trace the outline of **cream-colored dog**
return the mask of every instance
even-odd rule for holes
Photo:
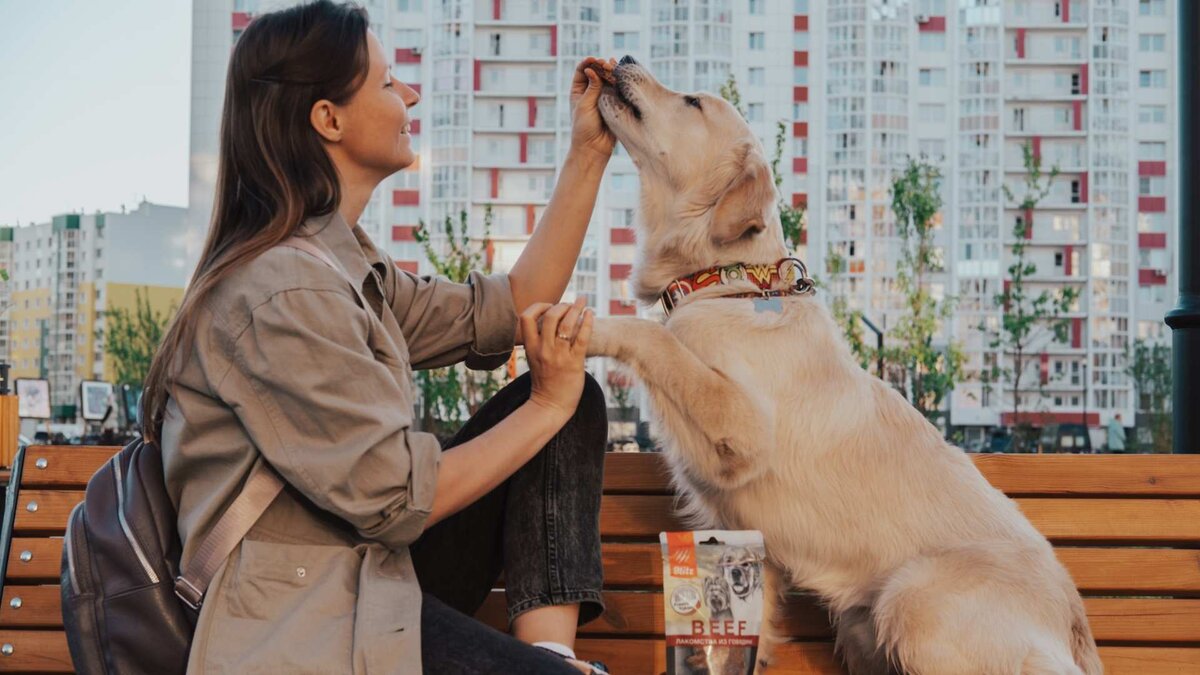
[[[777,306],[723,295],[755,288],[744,282],[706,287],[682,299],[664,324],[633,318],[598,319],[590,351],[630,364],[653,398],[654,423],[688,513],[696,526],[762,530],[769,557],[768,587],[775,594],[792,587],[815,592],[828,607],[837,627],[837,649],[854,675],[903,672],[918,675],[1096,675],[1102,667],[1079,593],[1049,544],[1009,499],[988,484],[964,453],[953,446],[892,388],[859,368],[824,305],[810,295],[786,296]],[[715,265],[775,262],[787,255],[776,207],[776,193],[761,145],[730,103],[708,94],[684,95],[666,88],[627,56],[601,99],[602,116],[638,165],[642,186],[642,215],[633,280],[640,300],[652,304],[673,280]]]

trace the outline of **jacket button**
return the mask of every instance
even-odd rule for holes
[[[305,568],[301,566],[296,568],[296,572],[298,577],[303,579],[306,575],[306,570]]]

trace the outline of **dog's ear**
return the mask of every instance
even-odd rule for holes
[[[766,226],[764,219],[767,210],[774,207],[776,192],[770,168],[758,148],[751,147],[747,150],[741,169],[715,204],[710,234],[714,243],[720,245],[727,244],[763,231]]]

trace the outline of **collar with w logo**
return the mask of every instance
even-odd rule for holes
[[[668,315],[684,297],[701,289],[719,285],[727,285],[748,282],[758,287],[758,291],[724,294],[716,297],[776,297],[788,295],[803,295],[815,292],[814,281],[807,275],[807,269],[803,262],[793,257],[786,257],[775,263],[748,264],[742,263],[711,267],[671,282],[661,294],[661,300],[665,311]]]

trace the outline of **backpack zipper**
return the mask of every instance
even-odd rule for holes
[[[74,561],[73,542],[75,534],[72,527],[75,521],[76,514],[83,505],[83,502],[79,502],[71,511],[68,518],[64,545],[67,562],[68,571],[72,589],[77,594],[81,592],[78,582]]]
[[[118,501],[118,514],[121,527],[131,547],[134,551],[150,581],[156,584],[160,581],[143,551],[133,534],[127,522],[124,507],[123,474],[118,455],[112,458]]]

